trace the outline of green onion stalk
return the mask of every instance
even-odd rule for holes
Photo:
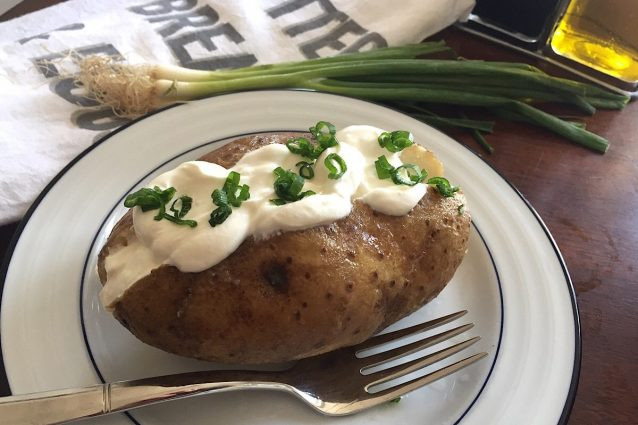
[[[628,101],[629,97],[588,84],[550,76],[535,68],[524,64],[456,59],[431,59],[422,57],[451,51],[443,42],[431,42],[309,60],[218,71],[191,70],[174,66],[128,65],[104,56],[89,56],[81,62],[79,80],[92,97],[112,107],[117,114],[129,117],[141,115],[167,104],[197,99],[224,93],[258,89],[301,88],[383,102],[414,102],[465,107],[483,107],[503,117],[526,122],[543,127],[579,144],[599,152],[605,152],[609,145],[607,140],[578,126],[535,108],[538,103],[554,102],[565,103],[587,114],[595,114],[596,108],[621,109]],[[444,119],[426,114],[415,114],[415,118],[442,126],[458,126],[486,132],[491,131],[491,123],[457,119]]]

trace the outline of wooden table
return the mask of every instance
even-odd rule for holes
[[[495,148],[493,155],[480,154],[483,158],[519,189],[535,208],[548,226],[564,256],[576,290],[581,319],[583,349],[580,382],[569,425],[632,424],[638,422],[638,360],[638,230],[638,207],[638,103],[632,103],[621,112],[603,111],[586,120],[588,128],[612,141],[611,149],[604,155],[599,155],[565,141],[541,129],[497,120],[496,131],[489,139]],[[451,28],[436,37],[444,37],[459,54],[467,58],[524,61],[552,71],[543,64]],[[45,1],[27,1],[0,17],[5,20],[44,6]],[[17,224],[0,227],[0,258],[4,256]],[[455,138],[476,151],[480,149],[471,138],[459,133]],[[9,395],[9,389],[4,376],[0,376],[0,395]]]

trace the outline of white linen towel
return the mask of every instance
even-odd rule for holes
[[[19,219],[48,182],[77,155],[106,133],[123,124],[125,120],[114,115],[109,109],[83,97],[73,83],[73,65],[65,59],[70,51],[83,55],[95,53],[120,54],[132,62],[170,63],[198,69],[214,69],[304,59],[353,51],[418,42],[468,15],[475,0],[406,0],[384,1],[354,0],[168,0],[140,1],[112,0],[105,2],[86,0],[71,0],[64,3],[0,24],[0,225]]]

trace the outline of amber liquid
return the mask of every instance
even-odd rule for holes
[[[565,14],[561,20],[551,40],[551,46],[556,53],[628,82],[638,82],[638,0],[572,0]]]

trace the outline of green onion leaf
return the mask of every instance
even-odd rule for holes
[[[336,129],[334,125],[328,122],[324,121],[320,121],[309,129],[310,133],[317,139],[322,136],[327,135],[334,136],[336,133]]]
[[[228,203],[227,195],[225,191],[218,189],[216,189],[213,191],[211,196],[215,205],[220,206],[227,205]]]
[[[174,216],[168,214],[164,214],[163,218],[176,224],[183,225],[193,228],[197,226],[197,222],[193,220],[184,220]]]
[[[159,208],[162,202],[160,197],[151,189],[147,188],[143,188],[127,196],[124,202],[124,207],[131,208],[137,206],[141,207],[143,212],[150,210]]]
[[[273,186],[278,199],[271,200],[271,203],[278,205],[282,205],[288,202],[294,202],[299,200],[306,196],[310,196],[316,193],[312,191],[301,192],[305,181],[303,177],[294,173],[295,172],[283,170],[280,166],[273,171],[276,177]]]
[[[176,188],[170,187],[164,190],[160,189],[158,186],[154,186],[153,191],[156,192],[161,199],[164,204],[166,204],[170,201],[176,192]]]
[[[302,137],[290,139],[286,142],[286,145],[291,152],[298,155],[309,158],[314,159],[319,156],[321,152],[317,153],[315,148],[313,144],[307,139]]]
[[[431,177],[427,182],[427,184],[434,185],[440,194],[445,197],[451,197],[455,195],[453,194],[459,190],[459,186],[452,186],[446,178],[442,177]]]
[[[228,175],[222,188],[222,190],[229,194],[233,192],[235,188],[239,185],[240,178],[240,174],[234,171],[231,171]]]
[[[410,132],[401,130],[390,132],[383,132],[378,138],[378,142],[381,147],[384,148],[393,153],[401,151],[407,147],[411,146],[414,142],[412,140],[412,136]]]
[[[427,176],[426,170],[422,170],[417,166],[413,164],[404,164],[396,168],[391,165],[385,156],[380,156],[375,162],[375,166],[377,173],[379,179],[386,179],[391,178],[395,184],[400,184],[409,186],[413,186],[425,180]]]
[[[377,173],[379,179],[386,179],[390,178],[394,168],[388,161],[384,155],[379,157],[375,162],[375,166]]]
[[[385,148],[392,141],[390,132],[384,132],[379,135],[378,140],[379,145],[383,148]]]
[[[147,188],[143,188],[127,196],[124,202],[124,206],[130,208],[137,206],[141,208],[142,212],[146,212],[157,208],[158,212],[153,218],[157,221],[164,219],[182,225],[186,225],[190,227],[196,227],[197,223],[192,220],[181,220],[191,208],[192,204],[192,198],[188,196],[183,196],[173,201],[170,207],[172,215],[166,212],[166,206],[176,193],[176,189],[172,187],[163,190],[156,185],[153,189]],[[176,206],[179,201],[179,210]]]
[[[291,172],[292,179],[291,177],[290,183],[288,187],[288,191],[287,195],[290,196],[290,200],[297,200],[297,197],[301,191],[303,187],[304,183],[304,179],[300,176]]]
[[[274,172],[274,173],[277,178],[286,176],[287,175],[287,171],[285,171],[282,167],[278,167],[272,171]]]
[[[241,202],[248,200],[250,198],[250,194],[249,189],[250,189],[248,185],[242,185],[240,191],[239,196],[238,194],[237,199]]]
[[[191,208],[192,204],[192,198],[188,196],[182,196],[174,201],[171,205],[170,210],[174,216],[181,219],[186,215]],[[177,202],[179,202],[180,208],[178,211],[175,206]]]
[[[154,216],[154,220],[159,221],[166,215],[165,208],[165,203],[162,203],[159,208],[158,214]]]
[[[312,168],[313,164],[313,163],[308,162],[304,161],[299,162],[294,165],[300,167],[299,171],[299,175],[305,179],[312,179],[314,176],[314,169]]]
[[[310,127],[309,131],[319,144],[318,146],[314,145],[311,141],[306,138],[301,137],[289,139],[286,143],[286,145],[291,152],[311,159],[317,159],[327,148],[338,145],[338,143],[335,137],[336,131],[335,127],[330,123],[323,121],[319,121],[315,126]]]
[[[232,211],[231,207],[226,204],[220,206],[213,211],[210,216],[209,223],[212,227],[214,227],[222,223],[231,215]]]
[[[419,167],[413,164],[404,164],[392,170],[391,175],[392,181],[396,184],[401,184],[409,186],[413,186],[423,181],[427,176],[427,172],[424,170],[420,170]]]
[[[331,179],[340,179],[347,170],[346,164],[342,157],[335,153],[330,153],[332,154],[327,155],[324,161],[324,164],[329,171],[328,178]],[[338,165],[339,169],[336,169]]]
[[[182,219],[187,213],[191,208],[192,204],[192,198],[188,196],[182,196],[174,201],[171,205],[170,210],[173,214],[163,213],[162,218],[177,224],[189,226],[189,227],[193,228],[197,226],[197,222],[193,220],[184,220]],[[175,207],[178,202],[180,206],[179,210]]]
[[[234,207],[240,207],[241,203],[246,200],[250,198],[249,190],[249,186],[239,184],[241,175],[237,172],[231,171],[228,175],[226,180],[223,186],[222,190],[225,194],[227,201],[222,203],[228,203]]]
[[[335,138],[336,130],[334,125],[328,122],[324,121],[319,121],[314,127],[310,127],[309,131],[318,142],[322,149],[322,151],[330,147],[337,145],[337,142]]]
[[[239,185],[241,176],[238,172],[231,171],[228,175],[221,190],[216,188],[211,195],[213,202],[218,207],[210,214],[209,224],[213,227],[224,222],[232,212],[231,206],[236,208],[240,207],[242,202],[250,198],[249,185]]]

